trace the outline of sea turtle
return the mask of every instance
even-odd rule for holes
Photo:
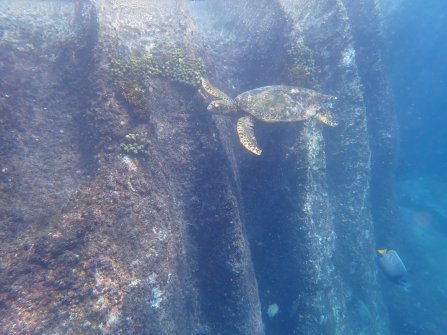
[[[261,155],[262,151],[259,147],[254,132],[254,124],[255,120],[267,122],[292,122],[306,120],[312,117],[330,126],[336,126],[337,124],[334,117],[330,111],[334,102],[337,98],[333,96],[322,94],[316,91],[304,88],[282,85],[266,86],[244,92],[233,99],[215,87],[210,84],[208,80],[202,78],[202,90],[213,98],[218,100],[211,101],[207,108],[211,112],[228,115],[235,115],[239,116],[237,123],[237,131],[241,144],[248,150],[257,155]]]

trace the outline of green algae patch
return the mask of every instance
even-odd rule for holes
[[[139,134],[137,133],[129,133],[124,136],[123,142],[120,145],[122,151],[129,155],[136,156],[141,156],[147,154],[147,151],[148,141]]]
[[[140,56],[125,57],[112,59],[109,63],[109,70],[116,89],[119,94],[133,110],[138,115],[143,116],[151,111],[148,105],[148,95],[151,90],[151,79],[158,77],[163,78],[190,88],[197,89],[201,86],[201,79],[204,74],[204,65],[200,58],[187,54],[182,48],[172,47],[162,51],[156,51]]]
[[[152,53],[148,53],[141,57],[117,58],[111,60],[110,65],[110,70],[114,80],[118,83],[133,81],[139,85],[144,86],[149,78],[157,76],[182,84],[189,87],[199,88],[201,84],[201,78],[204,74],[204,65],[200,58],[188,54],[181,48],[174,47],[162,52],[156,51]]]
[[[165,53],[157,56],[153,59],[157,62],[157,68],[161,68],[160,76],[187,86],[198,89],[201,85],[201,79],[204,75],[204,66],[202,61],[198,58],[186,54],[184,50],[180,48],[174,48]]]

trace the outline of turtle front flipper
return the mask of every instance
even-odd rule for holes
[[[223,92],[216,87],[211,84],[207,79],[203,78],[201,78],[201,86],[199,90],[200,95],[205,98],[207,95],[212,97],[213,100],[219,99],[220,100],[231,100],[231,98]]]
[[[254,132],[254,121],[253,117],[249,116],[245,116],[238,119],[237,124],[237,131],[239,138],[241,144],[248,150],[253,153],[257,155],[261,155],[262,151],[258,146],[256,138]]]

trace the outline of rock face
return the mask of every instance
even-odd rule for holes
[[[370,74],[371,53],[381,46],[361,46],[359,14],[378,11],[373,0],[361,2],[328,0],[228,1],[40,1],[20,0],[12,2],[0,1],[0,168],[0,233],[1,329],[4,334],[267,334],[387,334],[387,319],[383,312],[374,261],[374,241],[369,180],[389,173],[389,169],[371,169],[371,160],[382,153],[380,143],[386,138],[388,157],[392,157],[394,135],[387,106],[376,102],[389,100],[386,89],[378,90],[386,77],[380,67]],[[337,115],[340,126],[330,130],[313,121],[295,124],[261,125],[257,136],[265,150],[261,157],[252,156],[239,146],[235,132],[235,120],[210,115],[197,91],[203,75],[231,96],[258,86],[283,83],[312,88],[338,97]],[[269,305],[278,304],[280,312],[272,319],[265,313]],[[368,24],[368,36],[376,38],[378,21]],[[374,64],[380,64],[380,54],[375,54]]]

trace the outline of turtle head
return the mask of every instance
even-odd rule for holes
[[[208,111],[218,114],[226,115],[234,113],[236,110],[235,102],[229,99],[222,99],[220,100],[215,100],[210,103],[207,108]]]

